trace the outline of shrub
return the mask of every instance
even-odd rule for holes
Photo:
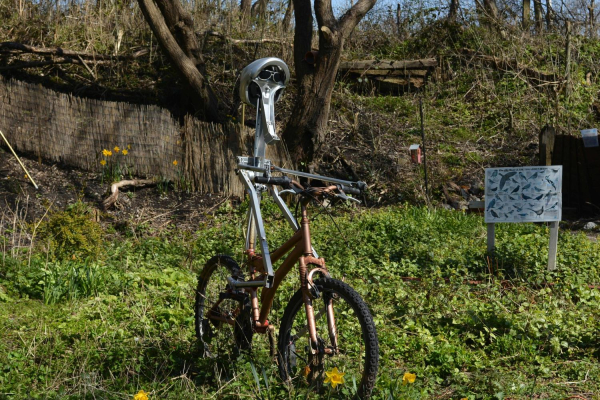
[[[78,202],[68,207],[65,211],[54,212],[47,221],[44,221],[39,228],[39,237],[49,254],[49,258],[53,260],[97,258],[101,250],[102,236],[102,229],[100,225],[92,219],[91,212],[88,206],[81,202]]]

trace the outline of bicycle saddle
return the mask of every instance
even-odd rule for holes
[[[258,112],[262,117],[262,123],[265,124],[266,130],[264,139],[266,144],[279,140],[275,130],[275,124],[274,105],[280,97],[290,78],[290,73],[288,67],[281,59],[273,57],[258,59],[245,67],[241,72],[239,93],[241,100],[247,104],[258,108]]]

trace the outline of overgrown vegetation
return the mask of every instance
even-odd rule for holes
[[[343,279],[358,290],[372,309],[379,334],[381,365],[375,398],[440,399],[562,398],[575,395],[588,396],[600,392],[598,384],[599,365],[600,291],[587,285],[600,282],[600,245],[581,235],[562,232],[559,241],[558,271],[546,273],[548,228],[531,224],[500,224],[497,235],[498,262],[487,262],[484,225],[480,216],[409,206],[400,206],[374,211],[347,211],[333,222],[323,213],[313,223],[315,245],[335,276]],[[95,261],[50,260],[47,253],[35,250],[31,258],[5,250],[0,261],[0,329],[3,339],[0,344],[0,392],[11,398],[123,398],[144,390],[161,399],[218,397],[306,398],[306,388],[288,388],[280,382],[275,365],[266,357],[241,356],[236,365],[221,365],[198,357],[193,328],[193,299],[197,273],[208,258],[219,252],[241,257],[242,231],[241,220],[246,205],[233,209],[225,205],[195,232],[180,232],[174,228],[157,237],[150,232],[142,237],[106,231],[100,255]],[[290,231],[267,203],[268,235],[272,243],[280,243]],[[272,321],[276,326],[298,280],[294,273],[275,299]],[[405,372],[416,373],[415,383],[402,385]],[[17,232],[4,230],[2,240],[9,245]],[[267,339],[256,338],[257,355]],[[353,385],[346,383],[340,395],[351,393]]]
[[[421,172],[408,163],[406,151],[409,145],[420,142],[419,99],[423,100],[430,175],[435,200],[442,199],[440,187],[448,181],[476,186],[480,184],[484,166],[535,165],[539,130],[548,123],[560,132],[571,133],[594,126],[598,117],[598,67],[595,62],[600,53],[600,46],[587,26],[586,11],[568,1],[555,11],[552,27],[523,29],[515,19],[519,11],[517,3],[498,1],[498,20],[492,28],[480,22],[481,15],[468,4],[462,4],[460,18],[454,21],[447,19],[447,4],[402,2],[399,16],[388,4],[379,3],[353,33],[345,45],[344,59],[416,59],[435,56],[440,67],[421,90],[400,86],[390,92],[380,92],[376,82],[358,83],[339,78],[333,96],[330,132],[317,155],[316,166],[318,170],[340,176],[356,176],[372,185],[380,203],[395,203],[398,199],[425,202]],[[1,30],[0,40],[106,54],[129,55],[143,49],[143,54],[131,61],[115,60],[86,69],[83,65],[57,64],[34,68],[5,70],[4,75],[36,81],[82,95],[162,104],[178,115],[186,108],[180,80],[169,66],[145,22],[136,3],[101,3],[78,2],[63,5],[23,2],[18,10],[5,1],[0,7],[6,29]],[[240,104],[235,98],[235,84],[238,71],[257,57],[279,56],[294,70],[291,48],[292,31],[281,23],[286,4],[272,3],[263,18],[242,18],[237,4],[215,2],[201,3],[184,3],[199,27],[208,76],[223,103],[223,112],[239,120],[242,114]],[[289,116],[296,90],[290,84],[276,112],[282,129]],[[531,79],[527,74],[530,69],[555,78],[551,81]],[[566,20],[573,22],[570,38],[570,59],[567,63]],[[31,60],[24,55],[21,60],[7,59],[11,67]],[[247,110],[245,122],[252,125],[252,113]],[[478,56],[492,57],[501,63],[486,61]],[[270,39],[261,43],[243,41]]]
[[[98,222],[94,220],[93,212],[89,206],[81,202],[77,202],[67,207],[66,210],[54,212],[47,220],[41,222],[38,228],[39,242],[41,246],[46,246],[46,251],[49,257],[52,261],[59,260],[81,260],[88,259],[95,260],[101,252],[102,230]]]
[[[421,140],[419,104],[423,103],[431,186],[434,202],[442,199],[442,186],[449,180],[481,191],[484,167],[536,164],[538,132],[548,123],[567,133],[593,126],[598,120],[598,74],[599,40],[587,37],[583,24],[574,28],[570,37],[571,61],[567,63],[565,19],[546,31],[523,29],[512,23],[515,2],[503,2],[502,18],[490,27],[480,22],[478,15],[465,8],[460,22],[446,21],[443,6],[423,7],[424,2],[402,2],[401,16],[384,6],[374,10],[352,35],[345,46],[345,59],[413,59],[436,56],[440,67],[424,88],[402,87],[383,93],[375,82],[339,80],[335,87],[329,133],[317,157],[316,172],[369,182],[370,204],[395,203],[391,207],[368,211],[348,211],[333,224],[324,213],[313,223],[315,245],[333,273],[355,287],[371,307],[378,330],[381,349],[381,367],[375,395],[378,399],[459,399],[592,398],[600,392],[600,344],[597,333],[600,327],[600,245],[581,235],[560,231],[557,272],[546,272],[548,229],[540,224],[504,224],[497,227],[497,258],[486,258],[485,226],[481,217],[402,204],[426,202],[422,170],[408,162],[407,147]],[[228,202],[194,232],[179,231],[175,225],[157,234],[144,223],[133,231],[124,226],[101,228],[82,203],[52,213],[39,226],[27,223],[18,212],[0,220],[0,399],[128,398],[144,389],[154,398],[317,398],[302,387],[288,388],[280,380],[272,360],[264,355],[265,338],[257,337],[255,357],[242,356],[234,366],[198,357],[193,328],[193,300],[197,274],[206,260],[218,252],[241,258],[243,206],[233,209]],[[35,57],[5,58],[3,74],[86,96],[163,104],[179,116],[186,107],[178,76],[173,73],[134,2],[19,2],[18,8],[6,0],[0,0],[0,40],[104,54],[127,55],[143,52],[133,60],[81,65],[54,63],[27,69],[10,69]],[[284,7],[271,7],[266,17],[244,20],[229,2],[185,3],[195,19],[219,35],[200,32],[210,82],[225,101],[222,111],[238,121],[242,111],[233,95],[237,71],[256,58],[278,55],[292,67],[291,32],[280,24]],[[275,299],[271,322],[277,326],[282,310],[298,282],[293,275]],[[268,232],[271,243],[281,243],[288,230],[267,204]],[[278,121],[286,122],[295,93],[290,85],[278,107]],[[556,77],[554,82],[531,80],[525,70]],[[350,382],[331,394],[332,399],[353,393]],[[407,372],[417,374],[414,383],[402,384]],[[265,42],[233,42],[227,39],[270,40]]]

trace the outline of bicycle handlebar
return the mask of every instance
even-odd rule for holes
[[[350,187],[350,186],[343,185],[339,184],[341,185],[337,185],[338,189],[342,190],[344,193],[348,194],[359,195],[362,193],[361,189],[357,188]]]
[[[280,185],[278,186],[288,187],[292,182],[292,181],[289,177],[285,176],[277,177],[271,177],[257,176],[253,179],[255,183],[263,184]]]
[[[274,177],[256,176],[254,178],[254,182],[260,184],[276,185],[288,188],[295,182],[287,176]],[[363,190],[366,189],[366,184],[363,182],[358,182],[359,187],[357,188],[346,185],[340,184],[335,185],[337,189],[347,194],[357,195],[361,195]],[[315,187],[311,189],[326,189],[322,188]],[[330,189],[334,189],[333,185]]]

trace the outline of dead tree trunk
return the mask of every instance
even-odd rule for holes
[[[589,35],[592,39],[596,37],[595,22],[595,1],[591,0],[590,5],[588,8],[589,16]]]
[[[251,14],[252,1],[250,0],[241,0],[240,6],[240,10],[243,18],[247,20],[248,20]]]
[[[268,4],[268,0],[258,0],[252,5],[251,12],[252,16],[257,19],[265,19],[266,17],[267,8]]]
[[[495,21],[498,17],[498,10],[497,5],[495,0],[484,0],[484,7],[487,17]]]
[[[541,34],[543,30],[543,22],[544,20],[542,4],[541,0],[533,0],[534,6],[535,30],[536,29],[536,34]]]
[[[282,135],[296,163],[309,162],[313,159],[317,150],[322,143],[328,122],[332,92],[339,65],[344,43],[359,22],[374,5],[377,0],[359,0],[344,14],[338,20],[334,17],[331,0],[315,0],[314,8],[317,21],[319,40],[319,47],[318,54],[314,63],[305,62],[305,55],[312,50],[313,20],[310,0],[294,0],[295,20],[294,56],[297,79],[298,95],[290,118]]]
[[[283,19],[282,24],[282,28],[284,32],[286,32],[290,29],[292,16],[294,12],[294,4],[292,0],[288,0],[288,5],[286,9],[286,12]]]
[[[191,95],[195,111],[208,121],[219,121],[218,106],[218,100],[204,76],[205,64],[194,30],[192,18],[183,8],[179,0],[138,0],[142,12],[151,29],[172,63],[191,88]]]
[[[547,7],[546,14],[546,28],[549,32],[552,28],[552,24],[555,17],[554,12],[552,5],[552,0],[546,0],[546,9]]]
[[[522,15],[522,29],[527,30],[529,29],[531,21],[530,17],[531,7],[531,0],[523,0]]]
[[[448,16],[448,20],[452,22],[455,22],[457,18],[459,5],[459,0],[450,0],[450,3]]]

